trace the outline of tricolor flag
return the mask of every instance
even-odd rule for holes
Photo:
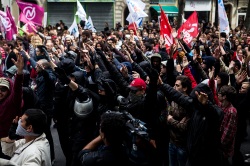
[[[34,24],[41,26],[42,26],[42,23],[44,15],[44,11],[43,7],[41,7],[38,5],[30,3],[24,2],[23,2],[17,0],[17,4],[19,7],[21,11],[19,18],[19,20],[25,23],[29,22],[28,21],[33,23]]]
[[[226,12],[224,7],[223,0],[218,0],[218,6],[219,24],[220,32],[226,32],[224,33],[229,34],[229,23]]]
[[[77,11],[75,15],[79,15],[78,16],[81,20],[86,21],[86,16],[87,18],[86,13],[80,2],[77,0]]]
[[[172,44],[174,44],[174,39],[172,33],[172,28],[169,23],[168,19],[161,6],[160,7],[161,11],[160,24],[160,36],[164,39],[167,51],[168,50],[169,50]]]

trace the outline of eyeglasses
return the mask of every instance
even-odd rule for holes
[[[9,88],[2,86],[4,87],[0,87],[0,91],[2,92],[6,92],[8,89]]]

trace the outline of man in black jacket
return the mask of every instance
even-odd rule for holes
[[[125,136],[126,134],[126,122],[122,115],[122,114],[111,112],[107,112],[109,113],[104,113],[101,118],[100,129],[99,131],[100,135],[98,136],[84,147],[82,151],[79,153],[79,157],[81,161],[81,164],[85,166],[97,166],[95,165],[104,166],[108,165],[111,166],[118,166],[116,165],[127,166],[128,164],[128,158],[125,150],[122,144]]]
[[[47,116],[47,125],[45,133],[48,140],[50,144],[51,152],[51,159],[53,162],[54,158],[54,148],[53,139],[50,131],[50,127],[52,118],[53,104],[53,94],[55,86],[56,77],[53,73],[52,69],[50,66],[49,62],[45,59],[40,59],[37,63],[36,70],[38,74],[36,78],[36,82],[37,86],[36,87],[35,92],[39,99],[40,107],[40,109],[44,111]]]

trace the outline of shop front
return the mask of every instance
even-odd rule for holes
[[[114,24],[114,0],[79,0],[79,1],[82,5],[87,15],[87,17],[90,16],[94,25],[97,30],[98,31],[102,31],[104,27],[104,23],[107,22],[109,25],[109,27],[113,28]],[[77,11],[77,5],[76,0],[47,0],[48,24],[53,25],[57,24],[61,19],[65,24],[65,25],[69,27],[72,23],[74,19],[76,11]]]
[[[211,0],[186,0],[186,2],[184,12],[184,18],[186,19],[195,11],[196,11],[198,15],[198,19],[200,23],[203,20],[207,22],[211,20],[208,19],[210,18],[211,4]]]
[[[175,6],[162,6],[162,8],[164,12],[168,17],[170,24],[172,25],[174,18],[178,16],[178,8]],[[158,20],[160,16],[161,11],[159,6],[151,6],[150,9],[151,16],[151,20],[153,20],[158,21]]]

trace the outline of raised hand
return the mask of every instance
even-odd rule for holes
[[[247,77],[247,72],[244,70],[243,70],[236,79],[236,83],[239,84],[241,84]]]
[[[140,78],[140,74],[135,71],[132,71],[133,74],[132,75],[134,79],[139,78]]]
[[[59,80],[64,84],[69,84],[71,80],[68,78],[64,70],[64,69],[57,67],[55,67],[55,73]]]
[[[17,68],[17,74],[19,75],[23,74],[24,63],[23,58],[19,52],[17,55],[17,60],[16,62],[13,58],[11,59],[13,63],[14,63]]]
[[[209,69],[209,78],[210,80],[214,79],[214,75],[215,69],[213,66],[212,69]]]
[[[207,94],[202,92],[198,93],[196,90],[195,93],[199,102],[203,105],[206,105],[208,101],[208,95]]]

